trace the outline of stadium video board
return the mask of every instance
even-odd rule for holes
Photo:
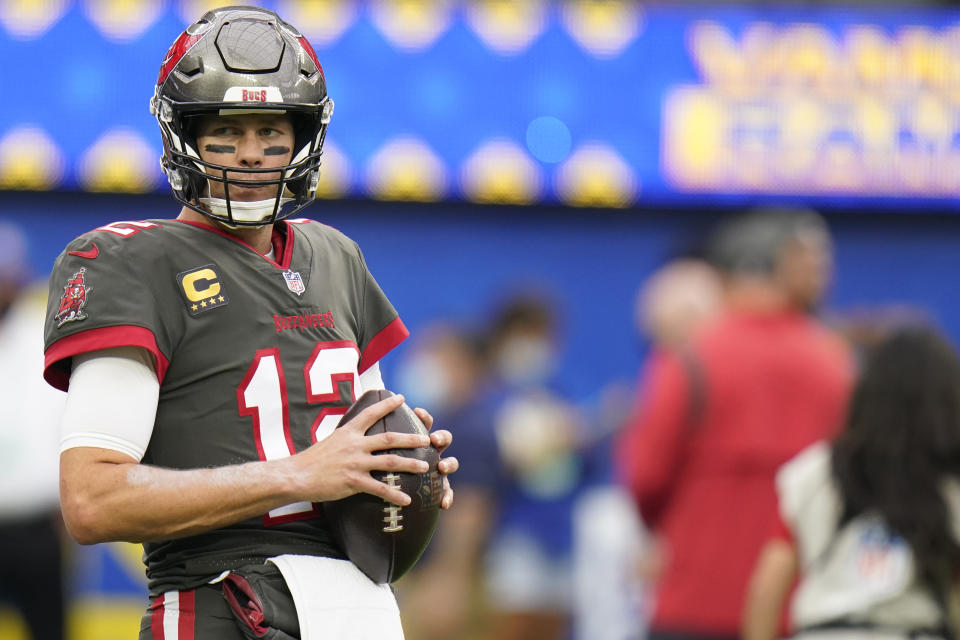
[[[960,191],[960,11],[934,8],[858,7],[779,8],[765,5],[644,4],[622,0],[429,0],[277,0],[263,3],[302,30],[315,45],[336,104],[319,192],[322,197],[366,197],[389,200],[537,203],[622,207],[645,203],[691,205],[791,199],[819,205],[956,208]],[[18,95],[0,110],[0,189],[165,190],[158,130],[146,108],[164,51],[184,27],[215,3],[188,0],[160,2],[38,0],[0,3],[0,45],[2,85]]]

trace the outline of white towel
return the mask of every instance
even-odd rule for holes
[[[302,640],[404,640],[397,601],[389,585],[379,585],[373,582],[350,561],[314,556],[282,555],[270,559],[280,570],[289,588],[297,610]]]

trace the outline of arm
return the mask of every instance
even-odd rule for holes
[[[748,586],[742,620],[741,635],[744,640],[773,640],[779,636],[780,623],[786,601],[797,574],[798,562],[793,544],[787,540],[776,538],[769,541],[762,550]]]
[[[687,436],[687,421],[689,413],[689,383],[682,364],[677,356],[667,353],[654,354],[633,418],[626,426],[617,447],[616,460],[620,478],[634,497],[647,524],[654,527],[666,504]]]
[[[393,396],[368,408],[349,423],[302,452],[288,458],[208,469],[172,470],[141,464],[136,456],[138,438],[146,446],[142,436],[131,438],[135,445],[118,450],[77,444],[61,452],[61,505],[68,530],[80,543],[89,544],[112,540],[143,541],[187,536],[222,527],[293,502],[335,500],[363,491],[401,505],[409,503],[409,496],[376,480],[368,473],[372,470],[422,472],[426,463],[389,454],[373,455],[381,449],[426,446],[425,436],[388,433],[365,437],[366,428],[404,402],[402,396]],[[109,359],[94,358],[74,368],[68,405],[87,409],[67,413],[72,422],[78,416],[87,421],[96,420],[98,408],[104,423],[137,418],[142,409],[132,407],[116,416],[115,404],[129,394],[116,391],[135,385],[127,370],[112,384],[85,385],[83,371],[96,371],[95,363]],[[132,361],[151,375],[148,364]],[[152,427],[153,404],[147,417]]]

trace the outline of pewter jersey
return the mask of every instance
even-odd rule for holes
[[[71,242],[57,260],[51,278],[45,333],[45,378],[56,387],[66,390],[73,355],[118,346],[138,346],[151,351],[161,388],[155,424],[143,463],[177,469],[203,468],[282,458],[305,449],[331,432],[359,391],[359,375],[408,335],[395,310],[369,272],[357,245],[338,231],[314,221],[301,219],[279,222],[276,229],[286,236],[282,255],[269,260],[232,235],[204,224],[165,220],[114,223],[88,233]],[[320,504],[300,503],[279,508],[256,518],[207,533],[175,540],[146,543],[144,555],[151,593],[194,587],[230,568],[285,553],[344,557],[330,537]]]

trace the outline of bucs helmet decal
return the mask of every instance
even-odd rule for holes
[[[327,94],[325,78],[314,51],[302,34],[271,11],[252,7],[226,7],[212,10],[181,34],[170,48],[162,64],[150,107],[161,129],[163,146],[162,167],[179,202],[211,218],[232,226],[261,226],[289,216],[312,202],[317,188],[323,143],[333,111],[333,102]],[[273,169],[224,166],[201,159],[194,130],[201,115],[229,115],[245,113],[275,113],[287,115],[294,129],[294,143],[289,164]],[[255,203],[231,199],[231,187],[276,187],[275,197]],[[222,183],[223,197],[211,197],[210,182]]]

